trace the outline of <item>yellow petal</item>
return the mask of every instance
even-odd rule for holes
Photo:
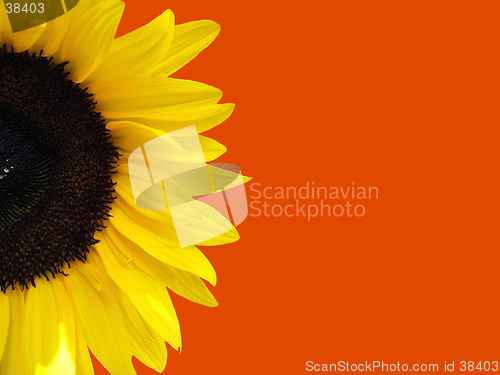
[[[189,272],[178,269],[159,261],[141,249],[138,245],[116,232],[116,231],[111,225],[106,231],[112,240],[116,248],[119,249],[116,253],[119,258],[124,262],[132,260],[135,266],[172,291],[177,294],[197,303],[207,306],[217,306],[217,302],[202,280],[197,276]],[[212,279],[211,282],[215,286],[216,280]]]
[[[75,12],[70,12],[44,24],[45,28],[36,41],[30,48],[30,52],[39,54],[43,49],[43,56],[50,56],[56,52],[59,48],[71,23]]]
[[[75,21],[69,29],[61,45],[60,50],[56,56],[61,61],[70,61],[66,68],[70,73],[70,78],[75,82],[81,82],[104,61],[111,47],[124,7],[124,3],[117,0],[105,1],[97,5],[79,17],[74,18]]]
[[[85,337],[82,330],[79,322],[77,320],[76,329],[76,370],[75,375],[94,375],[94,372],[86,342]]]
[[[109,275],[128,297],[144,320],[148,322],[160,335],[166,341],[174,348],[180,347],[180,326],[172,303],[166,289],[140,270],[132,263],[121,263],[113,253],[113,244],[105,232],[101,232],[96,235],[96,239],[102,240],[94,246],[98,252]]]
[[[216,159],[225,153],[227,149],[224,145],[210,138],[200,135],[199,137],[205,159],[208,162],[212,161]]]
[[[27,293],[25,306],[23,314],[22,337],[22,345],[27,373],[39,375],[58,375],[63,374],[74,375],[76,366],[75,353],[75,347],[76,343],[74,315],[66,292],[59,277],[49,281],[41,278],[37,282],[36,287],[30,288]]]
[[[185,65],[194,58],[214,40],[220,31],[220,26],[215,22],[207,20],[201,20],[178,25],[175,26],[174,33],[174,37],[168,52],[162,61],[153,69],[147,75],[170,75]]]
[[[165,342],[149,324],[145,323],[128,297],[120,290],[120,299],[124,315],[126,326],[129,334],[129,338],[133,353],[136,358],[147,366],[158,372],[163,372],[165,368],[167,360],[167,351]]]
[[[10,318],[10,309],[9,296],[5,293],[0,292],[0,360],[1,360],[4,350],[8,335],[9,330]]]
[[[140,124],[128,121],[114,121],[108,123],[107,127],[111,132],[113,144],[119,147],[122,153],[129,154],[125,151],[131,152],[148,142],[167,133],[162,130],[156,129]],[[200,135],[199,136],[200,144],[207,162],[211,161],[219,157],[227,151],[226,147],[220,143],[210,138]]]
[[[163,231],[163,235],[159,235],[147,229],[153,221],[149,220],[136,222],[127,215],[134,214],[138,220],[147,219],[147,217],[138,217],[138,213],[132,214],[133,210],[123,211],[118,205],[114,205],[110,221],[117,232],[136,243],[144,250],[157,259],[174,267],[190,272],[203,278],[213,283],[215,282],[215,272],[213,268],[202,252],[198,250],[195,246],[180,248],[177,242],[167,235],[165,235],[167,225],[164,225]]]
[[[8,329],[9,329],[7,340],[0,365],[0,374],[24,374],[24,363],[21,345],[21,338],[22,316],[24,304],[24,293],[17,289],[13,291],[9,289],[6,293],[10,303],[10,320]]]
[[[100,111],[105,118],[111,121],[121,120],[124,121],[133,121],[169,132],[190,126],[195,125],[199,134],[218,125],[224,121],[230,116],[234,109],[234,104],[227,103],[225,104],[213,104],[191,105],[168,107],[160,107],[147,110],[138,109],[133,111],[115,111],[111,108],[100,107]]]
[[[109,54],[103,64],[98,68],[85,80],[84,85],[89,86],[90,92],[97,94],[106,86],[119,80],[135,78],[144,76],[146,72],[156,65],[163,57],[168,49],[173,37],[174,25],[174,16],[171,10],[168,10],[148,24],[117,39],[113,43]]]
[[[98,104],[96,108],[103,113],[104,118],[127,117],[131,116],[138,111],[141,113],[164,108],[171,112],[197,106],[216,103],[222,98],[222,92],[217,88],[201,83],[193,81],[163,77],[142,77],[123,80],[108,87],[95,95],[95,99]]]
[[[230,116],[234,108],[234,104],[215,104],[222,98],[222,92],[215,88],[198,82],[162,77],[149,77],[147,78],[126,80],[107,87],[95,96],[97,104],[96,110],[100,112],[108,121],[133,121],[169,132],[189,126],[196,125],[199,134],[221,123]]]
[[[89,347],[99,360],[111,374],[136,375],[130,359],[132,355],[121,310],[114,294],[114,288],[111,282],[102,270],[102,264],[98,264],[98,260],[91,250],[87,262],[77,267],[73,267],[69,276],[65,278],[70,294],[76,316],[79,321]],[[78,269],[87,268],[98,280],[103,287],[102,291],[98,291]]]
[[[114,121],[108,123],[107,127],[111,132],[113,144],[119,147],[123,151],[127,151],[131,152],[140,147],[145,143],[167,133],[164,131],[152,128],[136,123],[128,121]]]

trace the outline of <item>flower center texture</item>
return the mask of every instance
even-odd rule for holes
[[[108,216],[113,199],[114,185],[111,177],[120,153],[110,140],[110,134],[100,113],[94,111],[95,105],[91,95],[68,78],[69,73],[64,70],[66,63],[58,64],[40,54],[16,53],[4,46],[0,51],[0,288],[4,292],[9,288],[18,286],[22,289],[35,285],[35,279],[63,273],[63,267],[76,260],[85,261],[89,246],[95,244],[94,233],[104,227],[102,222]]]

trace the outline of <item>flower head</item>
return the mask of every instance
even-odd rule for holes
[[[45,24],[13,33],[3,3],[0,4],[0,153],[0,374],[94,374],[87,346],[113,375],[135,374],[131,361],[132,355],[158,372],[164,371],[167,355],[165,341],[177,350],[181,345],[179,323],[167,289],[197,303],[209,306],[217,304],[202,279],[215,284],[215,271],[197,246],[181,247],[176,239],[169,210],[154,211],[139,208],[135,203],[129,176],[128,156],[144,143],[168,133],[194,125],[199,133],[223,122],[233,112],[233,104],[218,104],[222,94],[218,89],[200,83],[170,77],[212,42],[220,28],[212,21],[199,21],[175,26],[173,13],[168,10],[147,25],[119,38],[113,38],[125,5],[119,0],[81,0],[72,11]],[[199,140],[206,160],[211,161],[225,152],[225,147],[201,134]],[[239,237],[233,228],[226,233],[202,244],[213,245],[231,242]],[[207,206],[212,221],[224,219]],[[183,185],[178,185],[179,194],[183,194]]]

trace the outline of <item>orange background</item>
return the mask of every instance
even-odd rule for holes
[[[236,102],[235,112],[224,124],[206,133],[229,147],[221,161],[234,163],[263,187],[300,187],[313,180],[316,186],[378,186],[380,199],[365,201],[366,215],[361,218],[248,217],[238,228],[242,238],[236,244],[203,249],[218,272],[218,285],[212,289],[221,306],[207,309],[173,295],[184,337],[182,354],[170,350],[166,374],[304,374],[306,360],[320,363],[382,361],[389,363],[447,363],[462,361],[499,361],[499,185],[499,2],[425,1],[347,1],[269,2],[128,0],[118,36],[141,26],[169,7],[174,11],[177,23],[209,18],[223,25],[216,42],[174,76],[204,82],[224,90],[223,102]],[[139,374],[156,374],[135,361]],[[97,374],[107,373],[94,361]],[[284,204],[271,199],[269,204]]]

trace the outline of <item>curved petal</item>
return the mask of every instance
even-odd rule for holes
[[[113,374],[136,375],[130,359],[132,355],[121,310],[114,294],[116,286],[112,285],[112,281],[108,279],[96,254],[91,251],[86,262],[80,266],[72,268],[71,274],[65,279],[78,321],[79,321],[89,347],[103,365]],[[98,291],[81,272],[80,268],[84,268],[94,275],[102,286],[102,290]]]
[[[170,47],[167,53],[161,62],[147,74],[152,76],[161,75],[171,75],[197,56],[202,51],[216,38],[220,31],[220,26],[215,22],[207,20],[201,20],[178,25],[175,26],[174,33],[174,37]]]
[[[60,49],[56,55],[60,61],[68,61],[67,70],[71,72],[70,77],[74,82],[81,82],[86,78],[103,62],[110,50],[124,7],[124,3],[117,0],[111,0],[100,3],[79,17],[74,17],[75,22],[70,27],[61,45]]]
[[[196,124],[199,133],[218,125],[230,116],[234,108],[234,104],[216,104],[222,98],[222,93],[219,89],[198,82],[164,77],[149,77],[138,79],[132,79],[120,82],[107,87],[95,96],[96,108],[108,121],[131,121],[136,122],[166,131],[171,131]]]
[[[21,337],[22,317],[24,305],[24,293],[19,290],[15,290],[13,291],[9,289],[6,293],[10,303],[10,314],[9,331],[4,351],[0,365],[0,374],[24,374],[24,363],[21,345]]]
[[[175,293],[193,302],[212,307],[217,306],[217,302],[203,281],[197,276],[189,272],[173,267],[162,262],[153,257],[144,251],[136,244],[120,234],[111,226],[107,228],[106,233],[116,248],[115,252],[117,257],[124,263],[132,261],[136,267],[146,274],[151,276],[161,284],[166,286]],[[208,281],[215,285],[217,279],[212,279]]]
[[[200,142],[203,152],[206,161],[208,162],[212,161],[216,159],[225,153],[227,149],[224,145],[208,137],[203,136],[199,135]]]
[[[121,263],[112,252],[117,249],[112,249],[113,244],[105,233],[98,233],[101,240],[95,247],[98,252],[109,275],[128,297],[144,320],[148,322],[160,335],[165,340],[174,348],[179,348],[181,343],[180,334],[180,326],[172,303],[165,287],[159,285],[156,281],[146,274],[138,269],[133,263]]]
[[[100,92],[104,87],[119,80],[127,79],[144,76],[146,72],[156,65],[163,57],[168,49],[173,37],[174,27],[174,16],[171,10],[168,10],[148,24],[117,39],[113,43],[109,54],[104,62],[85,80],[84,85],[89,86],[90,92],[95,94]]]
[[[215,272],[213,268],[202,252],[198,250],[195,246],[191,246],[180,249],[177,242],[167,235],[159,235],[147,229],[152,222],[149,220],[136,222],[127,215],[134,210],[131,210],[126,212],[116,205],[113,207],[113,216],[110,221],[114,228],[121,234],[137,244],[148,253],[159,260],[172,266],[192,273],[212,282],[215,280]],[[136,217],[135,219],[148,219],[145,217]]]
[[[94,370],[91,361],[85,338],[84,334],[78,321],[77,320],[76,329],[76,370],[75,375],[94,375]]]
[[[109,131],[110,130],[113,144],[120,148],[121,151],[127,151],[132,152],[145,143],[156,138],[166,134],[166,132],[158,129],[153,128],[129,121],[115,121],[109,122],[106,126]]]
[[[113,85],[108,87],[95,95],[95,100],[98,104],[97,109],[107,114],[106,119],[111,113],[115,116],[127,116],[136,111],[144,111],[153,110],[157,108],[168,108],[173,112],[177,107],[181,109],[185,107],[196,107],[201,105],[218,103],[222,96],[222,92],[216,88],[199,82],[165,77],[145,77],[123,80]]]
[[[43,31],[33,45],[28,49],[33,53],[39,53],[43,50],[43,56],[49,56],[55,53],[59,48],[64,38],[73,18],[75,12],[73,11],[59,17],[46,23]]]
[[[113,144],[119,147],[121,152],[128,157],[129,153],[142,146],[143,144],[163,135],[167,134],[165,131],[153,128],[140,124],[128,121],[115,121],[107,123],[107,127],[111,132]],[[227,151],[226,147],[220,143],[210,138],[200,135],[199,134],[199,139],[204,155],[206,161],[208,162],[214,160],[219,157]]]
[[[75,355],[75,347],[76,343],[74,315],[68,297],[59,277],[51,280],[39,279],[36,286],[28,290],[23,314],[22,337],[22,344],[26,369],[29,374],[44,375],[58,375],[63,374],[74,375],[76,366]]]
[[[143,320],[130,300],[122,291],[119,291],[121,304],[126,324],[133,353],[136,358],[147,366],[158,372],[163,372],[166,366],[167,358],[167,350],[165,342],[153,328]]]
[[[220,124],[230,117],[235,107],[233,103],[226,103],[224,104],[189,105],[170,107],[162,107],[145,110],[138,109],[134,111],[115,111],[105,108],[100,109],[101,114],[107,119],[111,121],[131,121],[139,123],[169,132],[190,126],[195,125],[199,134]]]
[[[9,331],[10,319],[10,309],[9,296],[5,293],[0,292],[0,361],[3,354]]]

